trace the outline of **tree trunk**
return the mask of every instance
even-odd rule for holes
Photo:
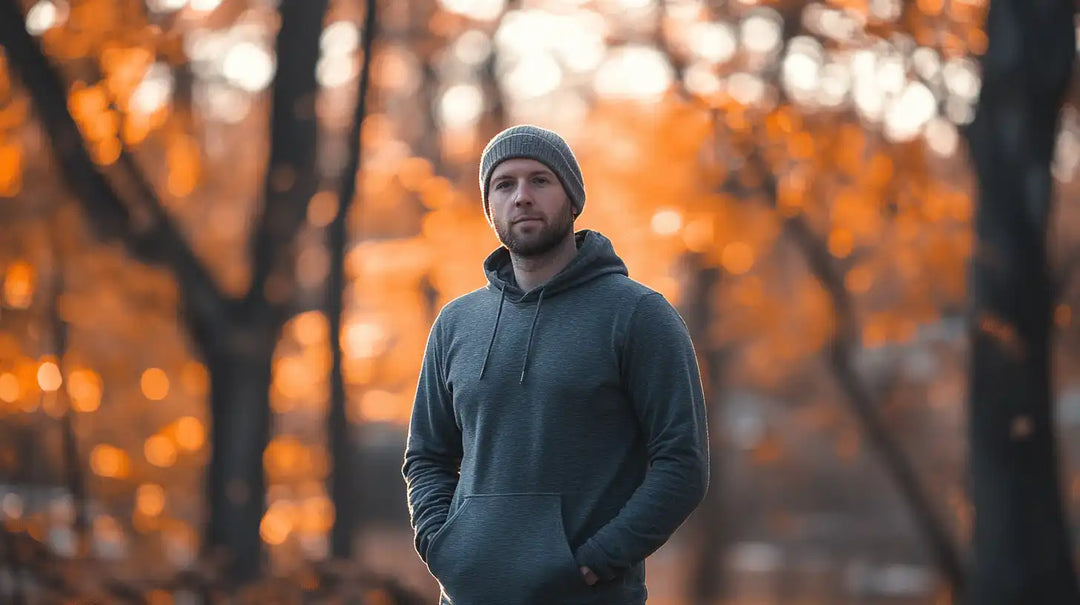
[[[273,351],[289,312],[288,302],[292,297],[296,235],[305,223],[306,208],[317,187],[316,155],[318,150],[316,100],[318,89],[316,78],[320,36],[329,0],[283,0],[278,7],[281,21],[275,48],[277,66],[271,93],[270,148],[263,192],[263,203],[252,238],[252,282],[244,298],[225,302],[224,327],[215,329],[221,316],[211,316],[206,312],[189,314],[189,327],[206,360],[211,377],[212,448],[207,483],[209,513],[204,548],[228,562],[229,583],[242,584],[259,576],[261,545],[259,530],[265,507],[263,456],[269,437],[270,418],[269,395]]]
[[[83,470],[83,464],[79,454],[78,442],[75,430],[75,414],[65,388],[60,388],[52,395],[63,401],[60,422],[62,444],[61,457],[63,463],[64,481],[72,497],[74,511],[73,520],[73,530],[76,540],[76,555],[81,558],[87,556],[89,549],[89,523],[87,513],[87,493]],[[63,267],[62,257],[55,239],[57,231],[53,231],[52,236],[54,240],[52,246],[53,254],[51,258],[52,284],[49,307],[50,329],[53,342],[53,349],[62,376],[69,376],[64,366],[67,355],[68,327],[59,310],[59,302],[64,290]]]
[[[327,418],[327,435],[333,464],[329,484],[329,491],[335,510],[334,523],[331,532],[331,554],[334,559],[348,560],[352,553],[352,542],[358,521],[356,491],[354,487],[354,475],[347,472],[356,453],[356,448],[352,447],[349,423],[346,411],[346,396],[342,365],[342,353],[340,340],[343,288],[338,282],[336,300],[331,301],[327,309],[329,321],[330,345],[332,358],[330,382],[331,390],[330,406]],[[335,252],[331,252],[331,292],[335,291],[333,275],[340,270],[335,266],[340,262]],[[343,267],[338,277],[343,281]]]
[[[367,0],[363,32],[363,64],[359,79],[355,109],[348,141],[348,160],[342,173],[337,213],[328,227],[327,239],[330,256],[330,267],[327,282],[327,310],[329,329],[329,343],[332,361],[330,378],[331,396],[327,429],[333,463],[330,490],[335,510],[335,520],[331,535],[331,550],[334,558],[347,559],[351,556],[352,541],[359,517],[356,507],[355,476],[345,473],[356,451],[351,445],[348,417],[346,413],[346,393],[342,368],[343,354],[341,343],[342,315],[344,307],[345,277],[345,260],[348,212],[355,197],[356,182],[359,177],[362,150],[360,138],[363,121],[367,110],[367,92],[369,87],[373,45],[376,32],[376,0]]]
[[[710,483],[704,502],[693,517],[694,541],[686,600],[693,605],[712,605],[725,595],[725,579],[722,568],[725,543],[725,504],[723,496],[724,480],[720,472],[722,462],[721,415],[721,358],[724,352],[715,350],[709,341],[709,325],[712,312],[712,294],[721,279],[720,269],[706,265],[700,254],[686,254],[683,259],[686,282],[680,299],[686,302],[681,311],[691,334],[696,340],[702,367],[706,399],[709,403],[709,422],[712,441],[710,448]]]
[[[968,134],[978,182],[979,202],[975,217],[976,245],[972,261],[972,346],[969,403],[972,498],[976,513],[968,603],[982,605],[1027,605],[1080,603],[1063,505],[1055,443],[1051,378],[1052,287],[1047,256],[1047,231],[1052,195],[1051,164],[1059,113],[1071,74],[1075,45],[1072,3],[1064,0],[994,0],[987,17],[988,49],[983,58],[983,83],[976,116]]]
[[[205,357],[210,377],[211,431],[212,454],[206,481],[208,515],[203,544],[204,550],[228,570],[227,584],[241,584],[258,576],[261,568],[261,549],[260,526],[265,509],[265,487],[263,454],[268,444],[270,424],[269,391],[273,345],[277,338],[272,338],[261,347],[243,346],[237,343],[254,343],[279,330],[252,322],[245,325],[237,322],[233,333],[222,339],[227,345],[209,349]]]

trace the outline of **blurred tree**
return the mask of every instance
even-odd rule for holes
[[[228,564],[227,582],[243,583],[257,576],[261,563],[260,525],[265,507],[263,453],[268,442],[270,414],[269,401],[272,356],[279,334],[291,311],[293,241],[305,219],[308,201],[316,189],[316,66],[319,56],[319,41],[328,0],[285,0],[280,4],[281,26],[277,40],[277,74],[273,83],[269,161],[263,193],[263,208],[252,236],[251,283],[242,297],[227,297],[192,249],[126,150],[119,152],[126,180],[137,193],[123,197],[92,160],[67,105],[66,86],[25,26],[25,20],[15,0],[0,2],[0,43],[6,49],[11,67],[30,92],[64,175],[89,217],[104,237],[121,239],[138,258],[170,267],[180,285],[181,312],[192,339],[209,372],[212,427],[211,459],[206,482],[208,514],[203,545],[208,554]]]
[[[348,240],[346,227],[349,210],[356,195],[356,183],[361,163],[361,129],[367,110],[367,92],[369,87],[371,58],[376,30],[376,0],[367,0],[363,30],[363,63],[359,78],[355,110],[347,141],[347,158],[339,186],[337,210],[327,229],[327,245],[330,255],[330,263],[326,286],[326,310],[329,326],[329,342],[331,359],[330,392],[330,407],[327,419],[327,432],[333,464],[329,490],[335,509],[334,524],[331,537],[331,552],[335,558],[348,559],[351,555],[352,541],[359,515],[356,509],[356,499],[351,496],[356,488],[352,474],[346,472],[353,450],[350,446],[348,418],[346,412],[346,387],[343,369],[343,352],[341,341],[345,288],[345,257]]]
[[[940,572],[956,596],[962,592],[963,572],[960,552],[897,435],[888,430],[876,390],[856,367],[864,333],[846,274],[861,257],[876,254],[867,247],[855,254],[854,242],[838,244],[838,240],[851,239],[854,229],[870,230],[875,223],[883,230],[887,222],[866,220],[873,211],[862,213],[857,224],[838,224],[842,219],[833,202],[822,197],[823,183],[843,162],[839,142],[829,142],[829,134],[859,121],[859,115],[847,108],[822,114],[790,97],[780,63],[768,62],[758,68],[769,87],[768,102],[750,103],[720,95],[696,95],[685,80],[689,72],[684,51],[675,48],[664,32],[667,3],[661,1],[660,26],[655,29],[655,42],[674,67],[676,90],[680,99],[696,104],[711,117],[717,138],[727,143],[723,151],[717,151],[718,161],[728,162],[715,171],[728,174],[718,189],[740,200],[758,199],[766,204],[772,221],[777,221],[801,255],[818,287],[828,296],[830,339],[822,343],[831,372],[870,447],[875,451],[915,521]],[[789,2],[780,4],[778,40],[774,56],[783,58],[807,40],[799,19],[803,7]],[[692,597],[702,604],[720,596],[711,559],[715,559],[714,544],[700,550]],[[852,201],[858,204],[890,204],[877,197],[890,192],[873,178],[851,183]],[[922,177],[922,166],[908,165],[911,179]],[[802,145],[816,150],[817,161],[807,157]],[[719,531],[719,521],[704,524],[712,531]],[[885,159],[892,173],[892,159]]]
[[[62,445],[62,456],[66,486],[72,497],[73,515],[73,525],[76,547],[74,551],[80,557],[85,557],[89,551],[89,523],[87,507],[87,490],[84,472],[84,460],[80,455],[75,426],[75,415],[66,389],[57,388],[51,392],[53,415],[59,415]],[[58,376],[62,380],[55,386],[59,387],[65,374],[64,365],[67,351],[69,328],[60,311],[60,302],[64,293],[63,254],[60,233],[63,223],[54,219],[50,228],[50,244],[51,252],[49,262],[52,282],[49,289],[49,329]]]
[[[689,521],[695,529],[694,551],[687,590],[689,603],[693,605],[709,605],[726,596],[723,574],[718,572],[722,567],[722,559],[729,542],[726,524],[732,520],[726,513],[730,507],[725,498],[726,479],[721,471],[729,445],[723,421],[722,411],[724,392],[722,380],[724,358],[732,351],[717,346],[706,337],[699,337],[697,348],[706,400],[709,404],[710,454],[710,481],[705,500]],[[680,311],[692,335],[708,335],[713,298],[718,294],[722,272],[705,259],[702,254],[689,252],[682,257],[679,269],[681,273]]]
[[[1055,284],[1050,276],[1047,243],[1053,184],[1051,167],[1061,108],[1073,73],[1076,44],[1073,3],[1066,0],[992,0],[986,22],[989,45],[982,59],[983,79],[975,118],[967,134],[977,176],[979,201],[975,216],[976,247],[972,259],[970,295],[972,317],[969,410],[970,459],[975,517],[969,603],[983,605],[1080,603],[1070,540],[1063,507],[1056,448],[1051,377],[1051,348]]]
[[[827,350],[829,365],[864,433],[897,486],[925,539],[940,571],[956,597],[963,593],[963,576],[960,552],[946,526],[939,518],[933,503],[908,456],[880,413],[882,407],[875,392],[856,367],[860,327],[858,322],[853,298],[830,253],[827,241],[817,235],[801,215],[787,217],[784,223],[785,229],[802,253],[812,273],[828,293],[833,315],[833,335]],[[770,174],[765,177],[770,200],[778,200],[776,179]]]

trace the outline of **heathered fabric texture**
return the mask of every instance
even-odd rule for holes
[[[514,158],[529,158],[543,163],[555,173],[570,199],[576,216],[582,212],[586,197],[582,174],[575,156],[565,140],[555,132],[532,125],[519,125],[507,129],[494,136],[481,155],[479,180],[484,212],[490,223],[491,218],[488,197],[491,176],[496,166],[503,161]]]
[[[515,285],[508,250],[499,248],[483,263],[490,284],[446,304],[431,329],[419,379],[403,466],[416,550],[443,587],[442,602],[455,605],[580,604],[636,605],[646,601],[644,559],[667,541],[704,496],[708,480],[708,444],[704,400],[694,351],[683,321],[663,296],[630,279],[607,238],[594,231],[577,233],[578,253],[572,262],[544,286],[525,293]],[[585,584],[578,567],[589,566],[602,580],[594,586]],[[529,331],[536,323],[530,351]]]

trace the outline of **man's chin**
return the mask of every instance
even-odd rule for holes
[[[534,258],[539,257],[550,251],[550,248],[546,248],[529,245],[524,245],[515,242],[514,244],[508,247],[511,252],[518,257],[523,258]]]
[[[536,234],[531,236],[515,238],[508,243],[507,247],[511,252],[520,257],[527,258],[543,256],[548,253],[556,247],[558,242],[549,240],[542,234]]]
[[[534,226],[527,223],[512,223],[507,233],[499,233],[501,243],[514,255],[521,258],[532,258],[544,256],[558,247],[563,238],[554,235],[552,229],[548,228],[546,222],[541,221]],[[572,234],[572,229],[568,232]]]

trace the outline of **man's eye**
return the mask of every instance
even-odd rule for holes
[[[496,182],[495,189],[504,189],[510,185],[507,181],[501,181],[497,183]]]
[[[549,179],[546,177],[536,177],[535,179],[534,177],[534,182],[538,184],[545,184],[549,182]]]

